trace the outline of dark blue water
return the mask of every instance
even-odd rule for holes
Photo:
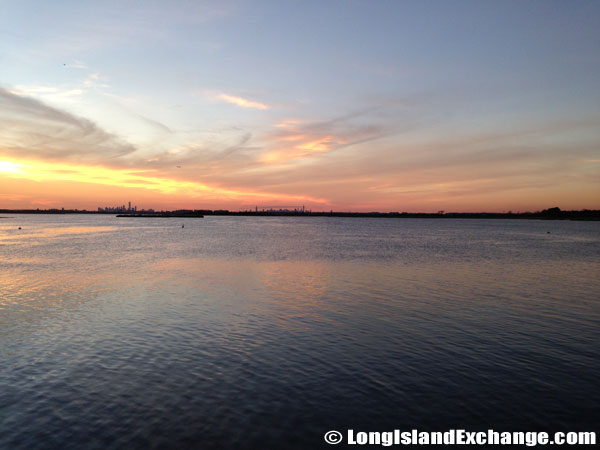
[[[122,219],[106,216],[18,216],[0,220],[0,449],[191,449],[330,448],[322,439],[327,430],[387,431],[399,428],[439,431],[455,428],[472,430],[597,431],[600,408],[600,223],[557,221],[208,217],[204,219]]]

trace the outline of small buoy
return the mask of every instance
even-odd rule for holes
[[[19,227],[17,228],[20,230],[23,228]]]
[[[551,234],[551,232],[549,231],[547,231],[547,234]]]
[[[184,225],[182,223],[182,228],[184,228]]]

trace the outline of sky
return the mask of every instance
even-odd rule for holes
[[[94,208],[131,203],[139,208],[244,210],[265,207],[304,208],[316,211],[533,211],[557,206],[563,209],[600,209],[600,2],[579,0],[431,1],[196,1],[90,1],[0,0],[0,208]]]

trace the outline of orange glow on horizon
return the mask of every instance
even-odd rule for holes
[[[31,160],[22,160],[16,161],[0,160],[0,171],[5,178],[20,179],[37,182],[86,183],[114,187],[152,191],[161,194],[184,196],[192,199],[206,197],[249,202],[261,200],[291,201],[309,203],[325,204],[327,200],[308,196],[270,193],[226,188],[208,185],[200,182],[176,179],[158,175],[154,170],[146,170],[109,168],[103,166],[89,165],[61,162],[46,162]]]
[[[0,172],[9,173],[19,173],[21,165],[10,161],[0,161]]]

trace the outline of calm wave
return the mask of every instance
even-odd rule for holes
[[[71,449],[320,448],[327,430],[387,431],[395,428],[443,431],[450,428],[549,431],[597,430],[600,400],[600,223],[560,221],[209,217],[202,219],[133,219],[80,215],[57,216],[19,215],[0,221],[0,449]]]

